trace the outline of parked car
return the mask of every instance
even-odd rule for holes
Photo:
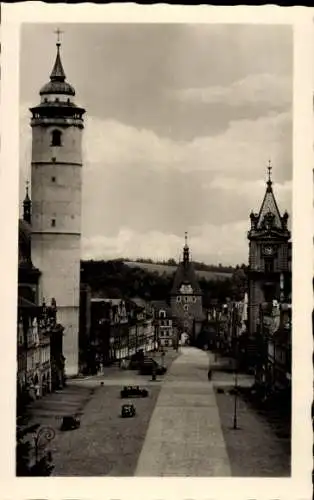
[[[148,391],[145,389],[140,389],[139,386],[126,386],[121,390],[120,395],[121,393],[121,398],[138,397],[147,397],[148,395]]]
[[[141,349],[131,356],[129,364],[129,369],[134,370],[138,370],[143,362],[145,357],[143,349]]]
[[[124,418],[134,417],[136,413],[136,410],[134,405],[132,404],[123,404],[121,410],[121,417]]]
[[[150,358],[145,358],[140,368],[140,374],[145,375],[151,375],[155,372],[156,375],[162,375],[166,373],[167,369],[156,362],[154,359]]]
[[[72,430],[76,429],[80,427],[80,420],[77,418],[73,416],[64,416],[62,422],[60,430],[63,431]]]

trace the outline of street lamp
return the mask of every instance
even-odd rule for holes
[[[55,432],[54,429],[48,426],[41,427],[40,424],[35,424],[22,431],[18,432],[17,437],[21,444],[23,438],[28,434],[32,435],[34,446],[34,456],[35,462],[33,466],[29,468],[29,458],[28,461],[27,470],[28,470],[26,475],[37,476],[49,476],[54,467],[52,464],[52,456],[50,451],[40,457],[40,450],[46,448],[47,443],[53,440],[55,436]]]
[[[235,355],[234,378],[234,404],[233,425],[233,429],[236,430],[238,429],[237,414],[237,407],[238,387],[238,343],[236,338],[235,351]]]
[[[234,380],[234,406],[233,425],[233,429],[236,430],[238,429],[237,420],[237,402],[238,386],[238,382],[237,369],[235,369]]]
[[[34,445],[35,455],[35,462],[37,465],[40,461],[39,456],[40,449],[46,446],[47,443],[53,440],[55,436],[55,432],[53,428],[48,426],[44,426],[39,428],[38,431],[33,434]]]

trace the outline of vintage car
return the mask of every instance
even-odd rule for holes
[[[142,364],[140,368],[140,374],[145,375],[154,375],[152,374],[159,375],[163,375],[166,373],[167,369],[159,364],[152,358],[146,358]]]
[[[147,397],[148,395],[148,391],[145,389],[140,389],[139,386],[124,386],[120,393],[121,397],[121,398],[140,397]]]
[[[80,421],[77,417],[73,416],[64,416],[62,420],[61,428],[60,429],[61,431],[74,430],[80,427]]]
[[[134,405],[132,404],[123,404],[121,410],[121,417],[123,418],[134,417],[136,413],[136,410]]]
[[[138,370],[143,362],[145,357],[144,355],[144,351],[141,349],[131,356],[129,364],[129,369],[134,370]]]

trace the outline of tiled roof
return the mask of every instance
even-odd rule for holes
[[[171,292],[172,296],[180,293],[180,288],[182,284],[190,284],[193,290],[193,293],[198,295],[202,294],[202,292],[197,279],[193,264],[192,262],[186,262],[188,263],[181,262],[179,265],[175,274],[173,285]]]

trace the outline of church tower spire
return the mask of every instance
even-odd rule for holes
[[[183,250],[183,261],[186,266],[189,262],[189,253],[188,238],[188,234],[189,233],[185,232],[185,244]]]
[[[23,203],[23,218],[26,223],[31,224],[31,200],[29,196],[29,181],[27,181],[26,184],[26,194]]]
[[[248,285],[249,293],[249,328],[250,334],[254,334],[258,331],[259,311],[259,305],[264,302],[270,302],[275,299],[279,301],[282,293],[280,280],[282,276],[286,287],[285,294],[289,295],[289,290],[291,278],[289,269],[290,263],[291,244],[290,239],[291,235],[288,229],[288,213],[286,212],[281,216],[273,190],[272,171],[272,167],[269,161],[267,171],[266,189],[259,213],[251,212],[250,216],[251,222],[251,226],[248,233],[249,247]]]
[[[272,168],[270,160],[269,160],[267,168],[267,174],[266,189],[264,197],[258,214],[252,212],[250,216],[251,220],[251,229],[266,229],[270,227],[276,228],[280,230],[286,228],[287,218],[286,212],[283,216],[281,216],[277,203],[273,189],[273,183],[271,174],[272,172]]]
[[[40,103],[31,109],[32,145],[32,177],[31,181],[32,191],[32,256],[34,265],[41,271],[40,286],[40,302],[43,297],[56,299],[61,322],[64,327],[64,352],[67,376],[78,374],[79,304],[80,286],[81,202],[82,178],[82,133],[84,126],[83,117],[85,110],[74,102],[75,91],[72,85],[67,82],[65,73],[61,60],[60,30],[57,30],[57,53],[48,82],[40,90]]]
[[[57,53],[55,63],[52,70],[50,77],[51,82],[52,81],[61,81],[61,82],[65,81],[66,77],[61,60],[60,51],[61,43],[57,41],[56,47],[57,45]]]

